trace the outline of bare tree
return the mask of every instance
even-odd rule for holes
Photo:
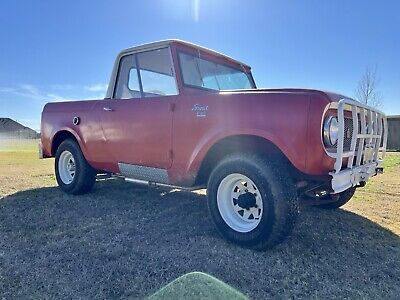
[[[381,107],[383,103],[383,99],[382,95],[378,89],[379,81],[377,77],[377,66],[371,67],[372,66],[367,66],[366,70],[359,82],[355,92],[356,99],[362,103],[366,104],[373,107],[377,108]]]

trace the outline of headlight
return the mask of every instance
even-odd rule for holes
[[[323,131],[324,141],[326,146],[335,146],[337,142],[338,138],[339,126],[338,121],[336,117],[331,116],[325,120]]]

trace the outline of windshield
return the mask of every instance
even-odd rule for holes
[[[199,58],[189,54],[179,53],[179,58],[184,84],[193,87],[224,91],[222,90],[249,89],[255,88],[253,81],[250,78],[249,74],[242,70],[237,69],[221,64],[216,63],[205,59]]]

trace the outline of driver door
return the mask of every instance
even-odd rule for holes
[[[172,163],[172,158],[170,154],[172,149],[172,121],[173,113],[172,108],[176,100],[177,88],[173,70],[170,48],[162,48],[123,56],[120,61],[113,99],[104,100],[99,102],[98,111],[101,117],[101,122],[107,150],[112,156],[113,163],[136,166],[142,166],[168,170]]]

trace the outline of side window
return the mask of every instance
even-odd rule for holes
[[[202,87],[203,85],[203,80],[200,71],[197,59],[194,56],[185,54],[183,53],[179,53],[179,57],[181,69],[185,84],[194,86],[198,86]]]
[[[137,73],[137,69],[134,55],[127,55],[122,57],[119,67],[115,92],[114,94],[114,98],[121,99],[140,98],[141,96],[138,76]]]
[[[130,69],[129,73],[128,86],[129,90],[137,92],[139,92],[139,97],[140,95],[140,87],[138,78],[137,71],[136,67],[134,67]]]
[[[177,95],[177,89],[174,76],[169,48],[164,48],[138,53],[137,55],[143,91],[145,97],[150,97],[158,95],[166,96],[167,95]]]
[[[203,78],[203,87],[216,90],[220,90],[219,83],[217,80],[216,76],[217,72],[217,64],[214,63],[206,60],[201,59],[197,59],[199,67],[200,73],[202,74]]]

